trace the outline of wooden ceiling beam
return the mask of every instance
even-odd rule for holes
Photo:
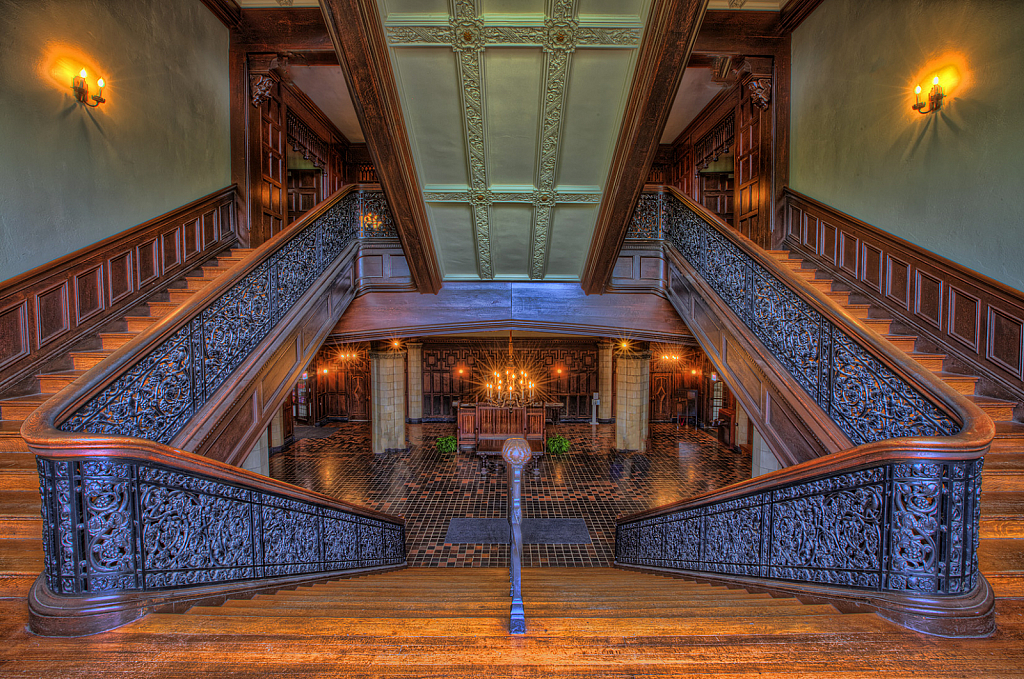
[[[324,18],[346,80],[366,143],[391,210],[415,285],[421,293],[436,293],[442,288],[441,274],[414,165],[410,142],[401,109],[384,33],[374,0],[320,0]]]
[[[227,27],[232,30],[237,28],[241,20],[241,8],[235,0],[201,0],[206,7]]]
[[[581,277],[582,288],[588,294],[603,293],[608,282],[628,228],[633,211],[658,151],[659,141],[706,10],[708,0],[654,0],[637,61],[637,65],[606,182],[593,237]]]
[[[242,9],[240,23],[232,32],[232,45],[245,52],[270,52],[281,53],[285,52],[334,54],[335,50],[321,10],[316,8],[292,8],[288,9]]]

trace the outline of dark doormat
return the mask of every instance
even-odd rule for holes
[[[524,544],[590,544],[591,540],[584,518],[524,518],[522,526]],[[444,542],[450,544],[509,544],[509,527],[507,519],[452,518]]]

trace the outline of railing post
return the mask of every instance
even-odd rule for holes
[[[522,437],[514,437],[506,440],[501,455],[508,465],[509,485],[509,517],[511,544],[510,571],[510,591],[511,603],[509,623],[509,632],[513,634],[525,634],[526,628],[522,592],[521,563],[522,557],[522,534],[521,525],[522,519],[521,492],[522,472],[525,464],[531,460],[532,455],[528,442]]]

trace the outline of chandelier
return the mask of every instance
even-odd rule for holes
[[[535,396],[535,385],[527,371],[522,367],[517,368],[512,343],[512,330],[509,334],[508,357],[505,368],[501,370],[495,370],[488,379],[492,380],[486,383],[486,403],[502,407],[520,407],[533,404]]]

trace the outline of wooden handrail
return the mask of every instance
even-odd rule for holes
[[[994,630],[994,605],[991,590],[977,569],[976,551],[982,460],[996,432],[992,420],[976,406],[820,292],[690,198],[669,187],[668,193],[735,248],[931,405],[960,425],[951,435],[909,436],[876,440],[681,501],[617,519],[616,562],[623,566],[668,568],[727,582],[813,597],[847,607],[874,609],[885,617],[921,631],[952,636],[982,636]],[[670,241],[673,224],[666,224],[668,254],[686,264],[685,271],[705,297],[722,301],[714,307],[756,347],[764,344],[734,309]],[[865,560],[877,565],[859,569],[841,542],[846,538],[864,540]],[[846,509],[841,517],[822,516],[829,497]],[[904,547],[926,564],[903,567]],[[716,544],[705,544],[705,531],[726,531],[711,538]],[[821,530],[838,532],[822,542]],[[823,526],[804,526],[804,522],[824,521]]]
[[[178,309],[113,353],[30,415],[22,426],[22,436],[40,460],[46,570],[33,587],[29,602],[33,630],[52,635],[77,635],[109,629],[160,607],[238,595],[318,578],[349,569],[391,568],[404,563],[404,518],[361,507],[173,447],[170,439],[203,411],[203,406],[247,357],[290,338],[276,329],[302,322],[318,297],[325,296],[358,245],[359,211],[342,202],[360,187],[348,185],[251,253]],[[162,412],[121,413],[114,398],[143,399],[142,391],[173,390],[181,374],[157,372],[167,343],[186,338],[173,360],[213,356],[202,342],[220,337],[201,323],[217,321],[238,322],[233,306],[217,307],[246,292],[252,281],[267,288],[248,301],[260,310],[263,326],[250,328],[243,317],[235,347],[240,347],[204,387],[204,401],[196,401],[174,433],[155,428],[143,430],[135,418],[158,418]],[[205,564],[190,574],[186,556],[167,552],[156,565],[154,551],[169,550],[168,541],[183,540],[175,549],[194,549],[190,512],[202,518],[204,502],[219,509],[237,504],[241,523],[205,540],[221,538],[239,544],[232,563]],[[86,406],[103,395],[100,424],[106,433],[62,429]],[[166,502],[159,498],[143,508],[143,498],[161,492],[183,504],[182,514],[143,522],[144,512],[159,512]],[[302,548],[297,533],[275,559],[270,555],[285,534],[301,530],[313,531],[319,541],[308,554],[290,554]],[[378,531],[380,543],[364,555],[360,530]],[[185,531],[180,536],[147,537],[147,531]],[[268,520],[285,522],[279,530],[265,524]],[[112,503],[99,503],[95,498],[110,495]],[[140,373],[150,380],[133,383]],[[141,436],[155,431],[154,441]]]

